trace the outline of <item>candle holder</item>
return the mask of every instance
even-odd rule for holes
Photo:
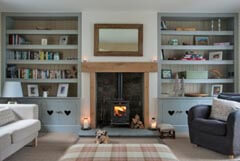
[[[89,119],[87,118],[83,118],[83,121],[82,130],[90,130],[91,129],[90,126]]]
[[[153,117],[150,123],[150,130],[157,130],[157,123],[156,118]]]

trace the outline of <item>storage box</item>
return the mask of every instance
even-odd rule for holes
[[[179,74],[179,78],[192,79],[208,79],[208,71],[186,71],[184,72],[180,72]]]

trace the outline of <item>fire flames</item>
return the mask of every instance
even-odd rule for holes
[[[125,115],[127,108],[126,106],[114,106],[114,116],[119,117],[121,117]]]

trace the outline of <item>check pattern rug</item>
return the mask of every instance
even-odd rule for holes
[[[167,146],[163,144],[75,144],[68,149],[65,154],[61,157],[59,161],[179,161]]]

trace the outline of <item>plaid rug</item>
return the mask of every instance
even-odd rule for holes
[[[179,161],[167,146],[162,144],[75,144],[68,149],[66,153],[63,157],[61,157],[59,161]]]

